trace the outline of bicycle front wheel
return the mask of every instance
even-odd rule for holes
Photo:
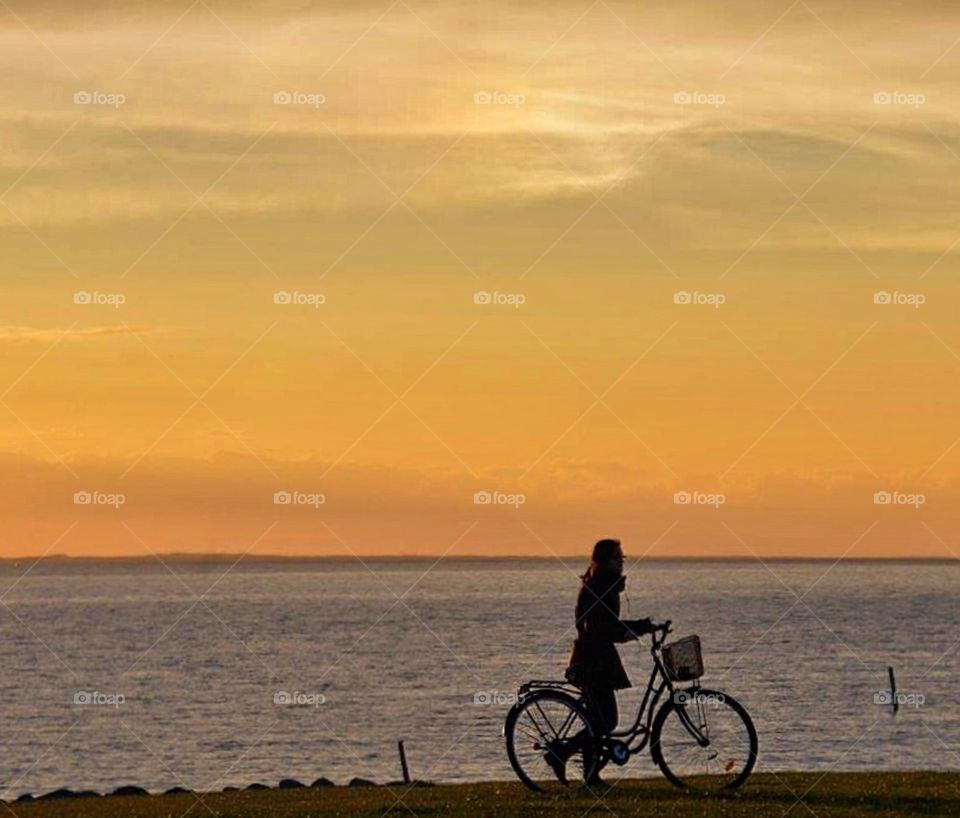
[[[595,731],[584,709],[576,698],[563,692],[550,690],[538,692],[525,696],[509,711],[505,726],[506,748],[510,764],[522,782],[530,789],[537,792],[557,791],[565,785],[564,777],[589,779],[599,761]]]
[[[701,688],[692,688],[685,691],[677,690],[658,712],[652,727],[651,746],[652,757],[667,779],[676,786],[708,791],[738,787],[749,777],[756,763],[758,752],[757,732],[748,713],[736,700],[720,692]]]

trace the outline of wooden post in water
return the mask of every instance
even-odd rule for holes
[[[895,716],[897,714],[899,707],[899,703],[897,698],[897,694],[895,681],[894,670],[892,666],[888,666],[888,672],[890,684],[892,711]]]
[[[411,782],[404,744],[403,740],[398,740],[398,747],[402,771],[403,780],[405,784],[410,784]]]

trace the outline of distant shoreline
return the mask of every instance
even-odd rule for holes
[[[237,561],[267,563],[276,562],[291,563],[419,562],[474,563],[535,562],[552,563],[557,561],[577,563],[587,560],[583,554],[547,556],[541,555],[504,556],[494,555],[438,555],[434,554],[374,555],[312,555],[217,553],[159,552],[155,554],[120,556],[96,555],[89,556],[51,555],[14,557],[0,557],[0,566],[11,564],[85,564],[156,563],[160,560],[167,562],[209,564],[231,564]],[[800,556],[792,557],[760,555],[754,556],[645,556],[638,561],[646,563],[732,563],[753,564],[761,560],[770,563],[834,563],[841,560],[845,563],[878,564],[949,564],[959,562],[955,557],[872,557]]]

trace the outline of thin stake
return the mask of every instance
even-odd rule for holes
[[[892,711],[895,716],[897,714],[899,707],[899,703],[897,697],[897,693],[893,666],[888,666],[888,672],[890,684]]]
[[[411,782],[404,744],[403,740],[398,741],[398,746],[402,771],[403,780],[405,784],[410,784]]]

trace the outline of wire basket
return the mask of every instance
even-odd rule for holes
[[[700,678],[704,672],[700,640],[698,636],[694,635],[678,640],[664,647],[662,653],[663,662],[668,676],[671,681],[678,682],[692,681]]]

